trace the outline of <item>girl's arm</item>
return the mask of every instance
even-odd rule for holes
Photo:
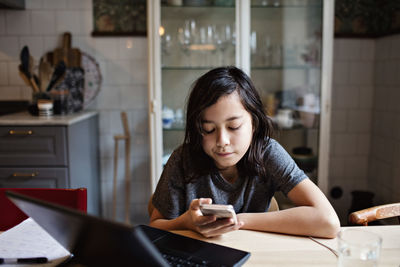
[[[242,223],[234,224],[233,219],[219,219],[218,221],[214,215],[207,216],[203,216],[200,210],[200,204],[211,204],[212,200],[208,198],[201,198],[192,200],[190,207],[187,211],[178,217],[174,219],[167,219],[154,207],[150,220],[150,226],[165,230],[190,230],[198,232],[206,237],[210,237],[220,235],[227,232],[239,229],[243,225]]]
[[[296,205],[296,207],[284,210],[274,212],[256,213],[246,213],[238,214],[238,219],[244,223],[243,229],[247,229],[274,232],[317,237],[334,238],[340,229],[340,223],[335,211],[325,196],[315,184],[308,179],[305,179],[294,187],[288,194],[289,199]]]

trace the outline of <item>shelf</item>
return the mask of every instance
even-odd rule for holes
[[[163,131],[169,132],[178,131],[185,131],[185,129],[182,125],[181,127],[175,127],[167,128],[163,128]]]
[[[285,66],[286,65],[282,66],[251,66],[251,69],[254,70],[277,70],[294,69],[318,69],[322,68],[320,66],[304,65],[291,65]]]
[[[319,69],[322,67],[321,66],[301,65],[291,65],[289,66],[255,66],[257,67],[252,66],[251,69],[254,70],[277,70],[296,69],[305,69],[303,70],[312,69]],[[200,66],[196,67],[174,66],[165,66],[161,68],[164,71],[191,71],[206,70],[210,70],[217,67],[219,66]]]
[[[278,5],[269,4],[271,5],[264,5],[258,4],[256,5],[251,5],[251,8],[269,9],[290,8],[322,8],[322,6],[318,4],[312,4],[308,5],[306,4],[302,4],[294,5],[296,4]],[[177,6],[165,4],[162,4],[162,8],[175,9],[180,9],[185,8],[183,9],[192,8],[196,8],[200,9],[209,8],[222,8],[231,9],[237,7],[234,5],[209,5],[211,4],[205,5],[185,5],[185,4]]]
[[[162,67],[162,70],[170,70],[174,71],[178,70],[184,70],[188,71],[193,70],[195,71],[200,70],[210,70],[217,67],[218,66],[207,66],[201,67],[203,66],[194,67],[176,66],[169,66],[167,67]]]

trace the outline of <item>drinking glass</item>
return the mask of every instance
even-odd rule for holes
[[[216,41],[217,47],[220,52],[220,59],[221,57],[220,64],[225,66],[226,62],[225,57],[226,57],[225,53],[231,43],[232,35],[232,30],[230,25],[228,24],[224,24],[226,25],[219,25],[219,27],[217,27],[216,37]]]
[[[377,234],[362,230],[345,229],[339,232],[338,237],[338,251],[339,249],[338,267],[377,267],[379,258],[382,241],[382,238]]]

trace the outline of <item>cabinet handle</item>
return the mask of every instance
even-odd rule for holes
[[[13,173],[12,176],[15,177],[35,177],[39,175],[39,172],[35,172],[33,173]]]
[[[31,130],[25,130],[27,131],[21,130],[22,131],[14,130],[9,130],[9,135],[32,135],[33,133],[33,131]]]

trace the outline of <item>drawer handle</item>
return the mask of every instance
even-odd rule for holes
[[[35,177],[39,175],[39,172],[35,172],[33,173],[13,173],[12,176],[15,177]]]
[[[15,130],[9,130],[9,135],[32,135],[33,133],[33,131],[31,130],[22,131],[21,129],[21,131]]]

